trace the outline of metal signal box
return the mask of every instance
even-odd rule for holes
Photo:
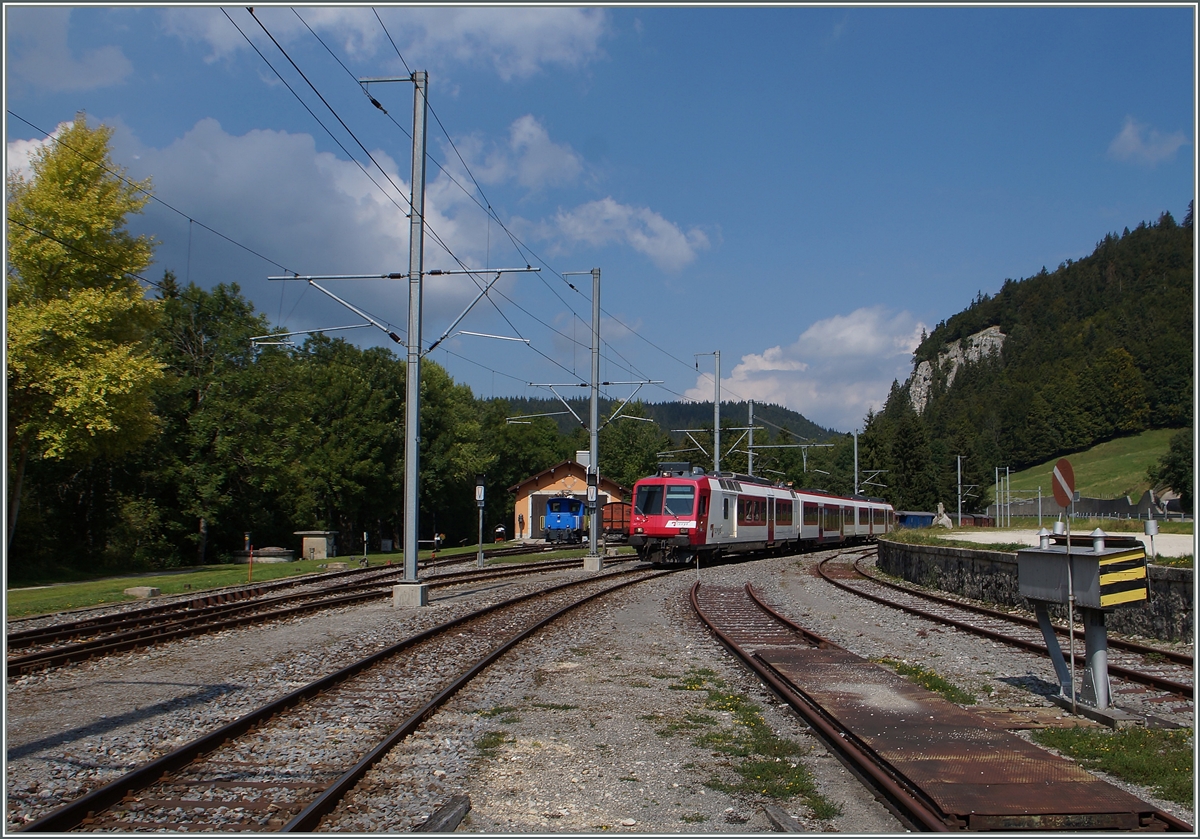
[[[1073,545],[1070,554],[1076,606],[1106,610],[1125,605],[1134,605],[1149,599],[1148,573],[1144,547],[1117,547],[1086,550]],[[1045,548],[1028,548],[1017,552],[1019,590],[1021,595],[1032,600],[1067,605],[1069,597],[1066,545],[1055,545]]]

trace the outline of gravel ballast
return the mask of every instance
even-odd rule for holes
[[[322,828],[373,833],[411,830],[455,795],[468,795],[472,806],[459,831],[528,832],[746,833],[774,830],[763,806],[780,806],[808,832],[895,833],[904,828],[831,756],[798,718],[755,680],[699,625],[685,598],[697,572],[690,570],[634,587],[575,613],[575,618],[544,630],[492,667],[427,722],[421,731],[383,760]],[[433,592],[429,608],[394,609],[388,601],[207,636],[10,680],[6,690],[7,827],[13,829],[128,769],[371,651],[481,605],[547,585],[541,579],[476,585]],[[783,614],[863,656],[900,658],[933,670],[976,696],[983,707],[1053,707],[1032,689],[1055,681],[1050,661],[937,627],[840,592],[812,575],[811,568],[822,553],[702,569],[701,581],[723,586],[752,582]],[[743,758],[712,748],[713,735],[735,732],[735,715],[710,706],[707,690],[680,689],[699,682],[755,704],[774,736],[795,746],[784,760],[807,769],[826,808],[821,819],[804,796],[781,800],[748,791],[730,792]],[[1192,822],[1191,811],[1123,786],[1156,806]],[[1191,702],[1171,712],[1191,723]],[[550,574],[564,580],[583,571]]]

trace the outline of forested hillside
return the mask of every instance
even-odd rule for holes
[[[713,428],[713,401],[687,402],[641,402],[643,415],[653,420],[663,429],[669,432],[679,429]],[[774,433],[783,428],[799,436],[819,443],[834,435],[834,431],[822,428],[796,412],[778,405],[754,403],[755,425],[763,427]],[[563,434],[571,433],[581,425],[556,398],[531,398],[511,397],[504,400],[517,415],[556,413],[554,419]],[[729,402],[721,400],[721,427],[742,427],[748,425],[749,409],[747,402]],[[578,416],[586,422],[590,409],[590,400],[583,397],[573,397],[566,400]],[[599,406],[600,416],[607,417],[620,405],[619,401],[601,397]],[[675,432],[671,438],[677,441],[684,435]]]
[[[1191,207],[1182,225],[1165,212],[1156,223],[1105,236],[1090,256],[1022,280],[1007,280],[996,296],[980,295],[966,310],[938,325],[914,352],[914,366],[929,361],[934,367],[927,400],[914,399],[910,387],[895,384],[884,408],[868,419],[863,437],[864,463],[889,469],[888,496],[900,506],[930,510],[939,500],[950,506],[956,497],[957,455],[963,455],[964,483],[991,487],[994,467],[1019,469],[1117,437],[1149,429],[1193,425],[1193,224]],[[992,326],[1005,335],[1001,351],[959,367],[948,385],[952,365],[944,361],[948,348]],[[986,500],[977,495],[972,506],[981,506]]]

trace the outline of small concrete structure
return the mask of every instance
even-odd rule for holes
[[[147,586],[136,586],[124,590],[125,595],[141,599],[146,599],[162,594],[159,588]]]
[[[326,568],[327,571],[344,571],[349,570],[348,563],[340,561],[336,562],[329,562]]]
[[[336,543],[336,537],[339,531],[298,531],[293,534],[302,537],[302,546],[301,559],[329,559],[337,556]]]
[[[393,586],[393,608],[410,607],[423,607],[428,605],[428,584],[417,582],[403,582]]]

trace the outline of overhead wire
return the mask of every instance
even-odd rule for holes
[[[40,236],[55,242],[73,251],[105,264],[121,272],[122,275],[126,275],[164,291],[164,286],[157,282],[130,271],[94,253],[88,251],[47,232],[33,227],[13,218],[8,216],[7,221]]]
[[[499,217],[495,210],[487,199],[486,194],[454,143],[452,138],[434,109],[430,107],[436,121],[479,193],[484,198],[486,205],[480,203],[473,194],[454,178],[452,174],[431,155],[430,158],[440,170],[487,214],[495,220],[508,237],[522,258],[526,258],[526,251],[545,267],[558,276],[573,290],[582,297],[582,291],[564,277],[531,249],[515,237]],[[278,268],[287,273],[297,273],[281,263],[238,241],[174,206],[110,167],[105,166],[102,162],[89,158],[86,154],[63,142],[63,147],[67,148],[86,160],[100,166],[115,177],[130,185],[156,203],[161,205],[183,218],[187,219],[190,225],[194,224],[242,250]],[[223,9],[222,11],[247,42],[314,119],[338,146],[377,187],[381,189],[392,204],[402,211],[404,210],[386,190],[382,190],[381,186],[345,147],[304,101],[239,26]],[[276,45],[313,91],[321,100],[369,158],[383,174],[393,188],[403,197],[403,193],[400,189],[353,133],[324,97],[320,93],[261,22],[255,17],[256,21],[272,41]],[[532,318],[543,326],[559,336],[580,346],[584,345],[573,337],[567,335],[534,315],[518,303],[497,290],[500,296]],[[609,342],[605,341],[605,345],[625,362],[624,366],[617,364],[609,356],[605,355],[605,359],[619,368],[627,371],[634,375],[646,377]],[[655,348],[682,364],[686,364],[649,340],[611,314],[606,312],[610,318],[627,330]],[[296,15],[306,27],[346,72],[350,73],[348,68],[297,12]],[[33,123],[10,109],[6,109],[10,115],[41,133],[45,137],[49,137],[52,133]],[[86,255],[96,258],[95,256],[39,230],[21,224],[21,226],[60,243],[65,247],[71,248]],[[539,275],[539,277],[547,287],[572,314],[576,318],[583,322],[583,318]],[[555,359],[547,355],[539,349],[530,344],[530,348],[547,360],[566,372],[575,374]],[[431,234],[454,259],[466,270],[466,266],[453,253],[451,249],[441,240],[434,230],[430,229]],[[381,19],[381,26],[407,70],[407,64]],[[157,288],[162,288],[161,284],[136,274],[129,274],[139,280]],[[500,315],[519,335],[519,331],[489,297],[490,301]],[[491,369],[456,353],[450,353],[456,356],[489,370]],[[659,388],[680,398],[688,398],[660,385]],[[289,318],[303,299],[304,293],[289,311]],[[394,119],[390,120],[407,136],[412,136],[398,123]],[[404,199],[409,209],[411,211],[411,201]],[[377,107],[386,114],[386,110],[376,103]],[[500,374],[519,381],[516,377],[512,377],[504,373]],[[374,12],[378,20],[378,11]]]
[[[277,48],[282,53],[289,63],[304,80],[325,106],[332,113],[344,130],[349,133],[353,140],[372,162],[384,175],[392,186],[399,192],[399,189],[387,174],[378,161],[374,158],[328,101],[313,84],[288,53],[262,22],[256,17],[251,9],[251,15],[267,36]],[[263,59],[280,78],[285,84],[290,92],[303,104],[305,108],[329,134],[332,138],[334,136],[299,96],[291,85],[287,84],[282,76],[250,40],[232,18],[225,12],[226,16],[230,21]],[[447,253],[463,270],[468,272],[468,275],[478,288],[480,284],[474,274],[484,272],[480,271],[472,272],[466,265],[440,237],[432,228],[426,220],[425,226],[432,236],[442,247]],[[534,346],[531,342],[527,342],[527,346],[543,358],[567,372],[567,368],[555,359]],[[520,332],[511,321],[499,308],[489,295],[484,295],[500,315],[519,336]],[[356,162],[360,169],[363,169],[362,165],[358,162],[350,152],[334,137],[333,139],[346,155]],[[414,212],[411,201],[408,201],[410,212]],[[349,70],[338,60],[343,68]],[[322,43],[328,51],[328,47]],[[370,178],[374,184],[374,178]]]
[[[237,241],[204,223],[193,218],[188,214],[165,201],[117,171],[103,164],[103,162],[89,157],[83,152],[60,139],[56,139],[56,143],[71,151],[83,159],[99,166],[110,174],[144,194],[151,200],[163,206],[188,220],[189,224],[195,224],[233,245],[286,272],[293,273],[290,269],[278,262]],[[10,109],[6,109],[7,113],[42,134],[47,139],[54,133],[49,132],[17,114]]]
[[[570,288],[582,297],[583,292],[563,276],[531,248],[514,235],[499,217],[483,189],[474,175],[433,106],[427,102],[427,106],[465,170],[475,186],[485,203],[480,203],[473,193],[465,188],[441,163],[431,156],[430,158],[449,179],[484,211],[489,217],[493,218],[508,237],[522,258],[528,259],[527,254],[557,276]],[[603,312],[628,331],[636,335],[655,349],[683,365],[690,367],[685,361],[676,357],[639,333],[602,308]],[[411,69],[387,27],[377,10],[372,9],[384,33],[406,70],[411,74]],[[565,300],[539,274],[539,278],[569,311],[582,322],[586,323],[576,310]],[[407,136],[412,137],[399,123],[395,121],[379,103],[371,97],[371,102],[382,112]],[[574,337],[570,337],[542,322],[544,326],[551,329],[565,339],[580,344]],[[349,73],[348,69],[338,58],[338,63]],[[332,54],[328,46],[321,41],[322,45]],[[632,362],[625,361],[633,368]],[[611,342],[607,342],[611,349]]]
[[[498,215],[480,184],[446,128],[435,108],[427,102],[427,106],[450,146],[478,193],[483,199],[483,203],[469,190],[458,181],[451,172],[430,154],[430,158],[448,179],[456,186],[504,231],[520,257],[528,261],[528,254],[557,276],[579,295],[583,296],[582,291],[517,238]],[[384,33],[406,70],[411,74],[411,69],[387,27],[375,8],[372,9]],[[505,296],[506,300],[532,317],[549,330],[578,346],[584,346],[573,336],[568,336],[530,313],[516,302]],[[538,278],[557,299],[571,312],[573,317],[585,322],[579,314],[539,273]],[[368,93],[373,105],[387,116],[407,137],[412,136]],[[645,375],[634,371],[632,363],[625,359],[628,367],[622,368],[634,375]],[[338,58],[338,62],[357,82],[357,79]],[[332,55],[332,51],[313,31],[314,35]],[[608,342],[610,349],[619,354]]]
[[[406,211],[395,200],[370,174],[357,158],[350,152],[298,94],[292,86],[257,47],[223,7],[222,12],[252,48],[263,60],[298,101],[343,152],[384,194],[393,205],[402,212]],[[411,213],[411,201],[403,198],[403,192],[361,143],[336,112],[316,89],[261,21],[254,15],[252,7],[250,11],[251,16],[293,67],[332,113],[337,120],[373,163],[380,170],[396,192],[409,206]]]

